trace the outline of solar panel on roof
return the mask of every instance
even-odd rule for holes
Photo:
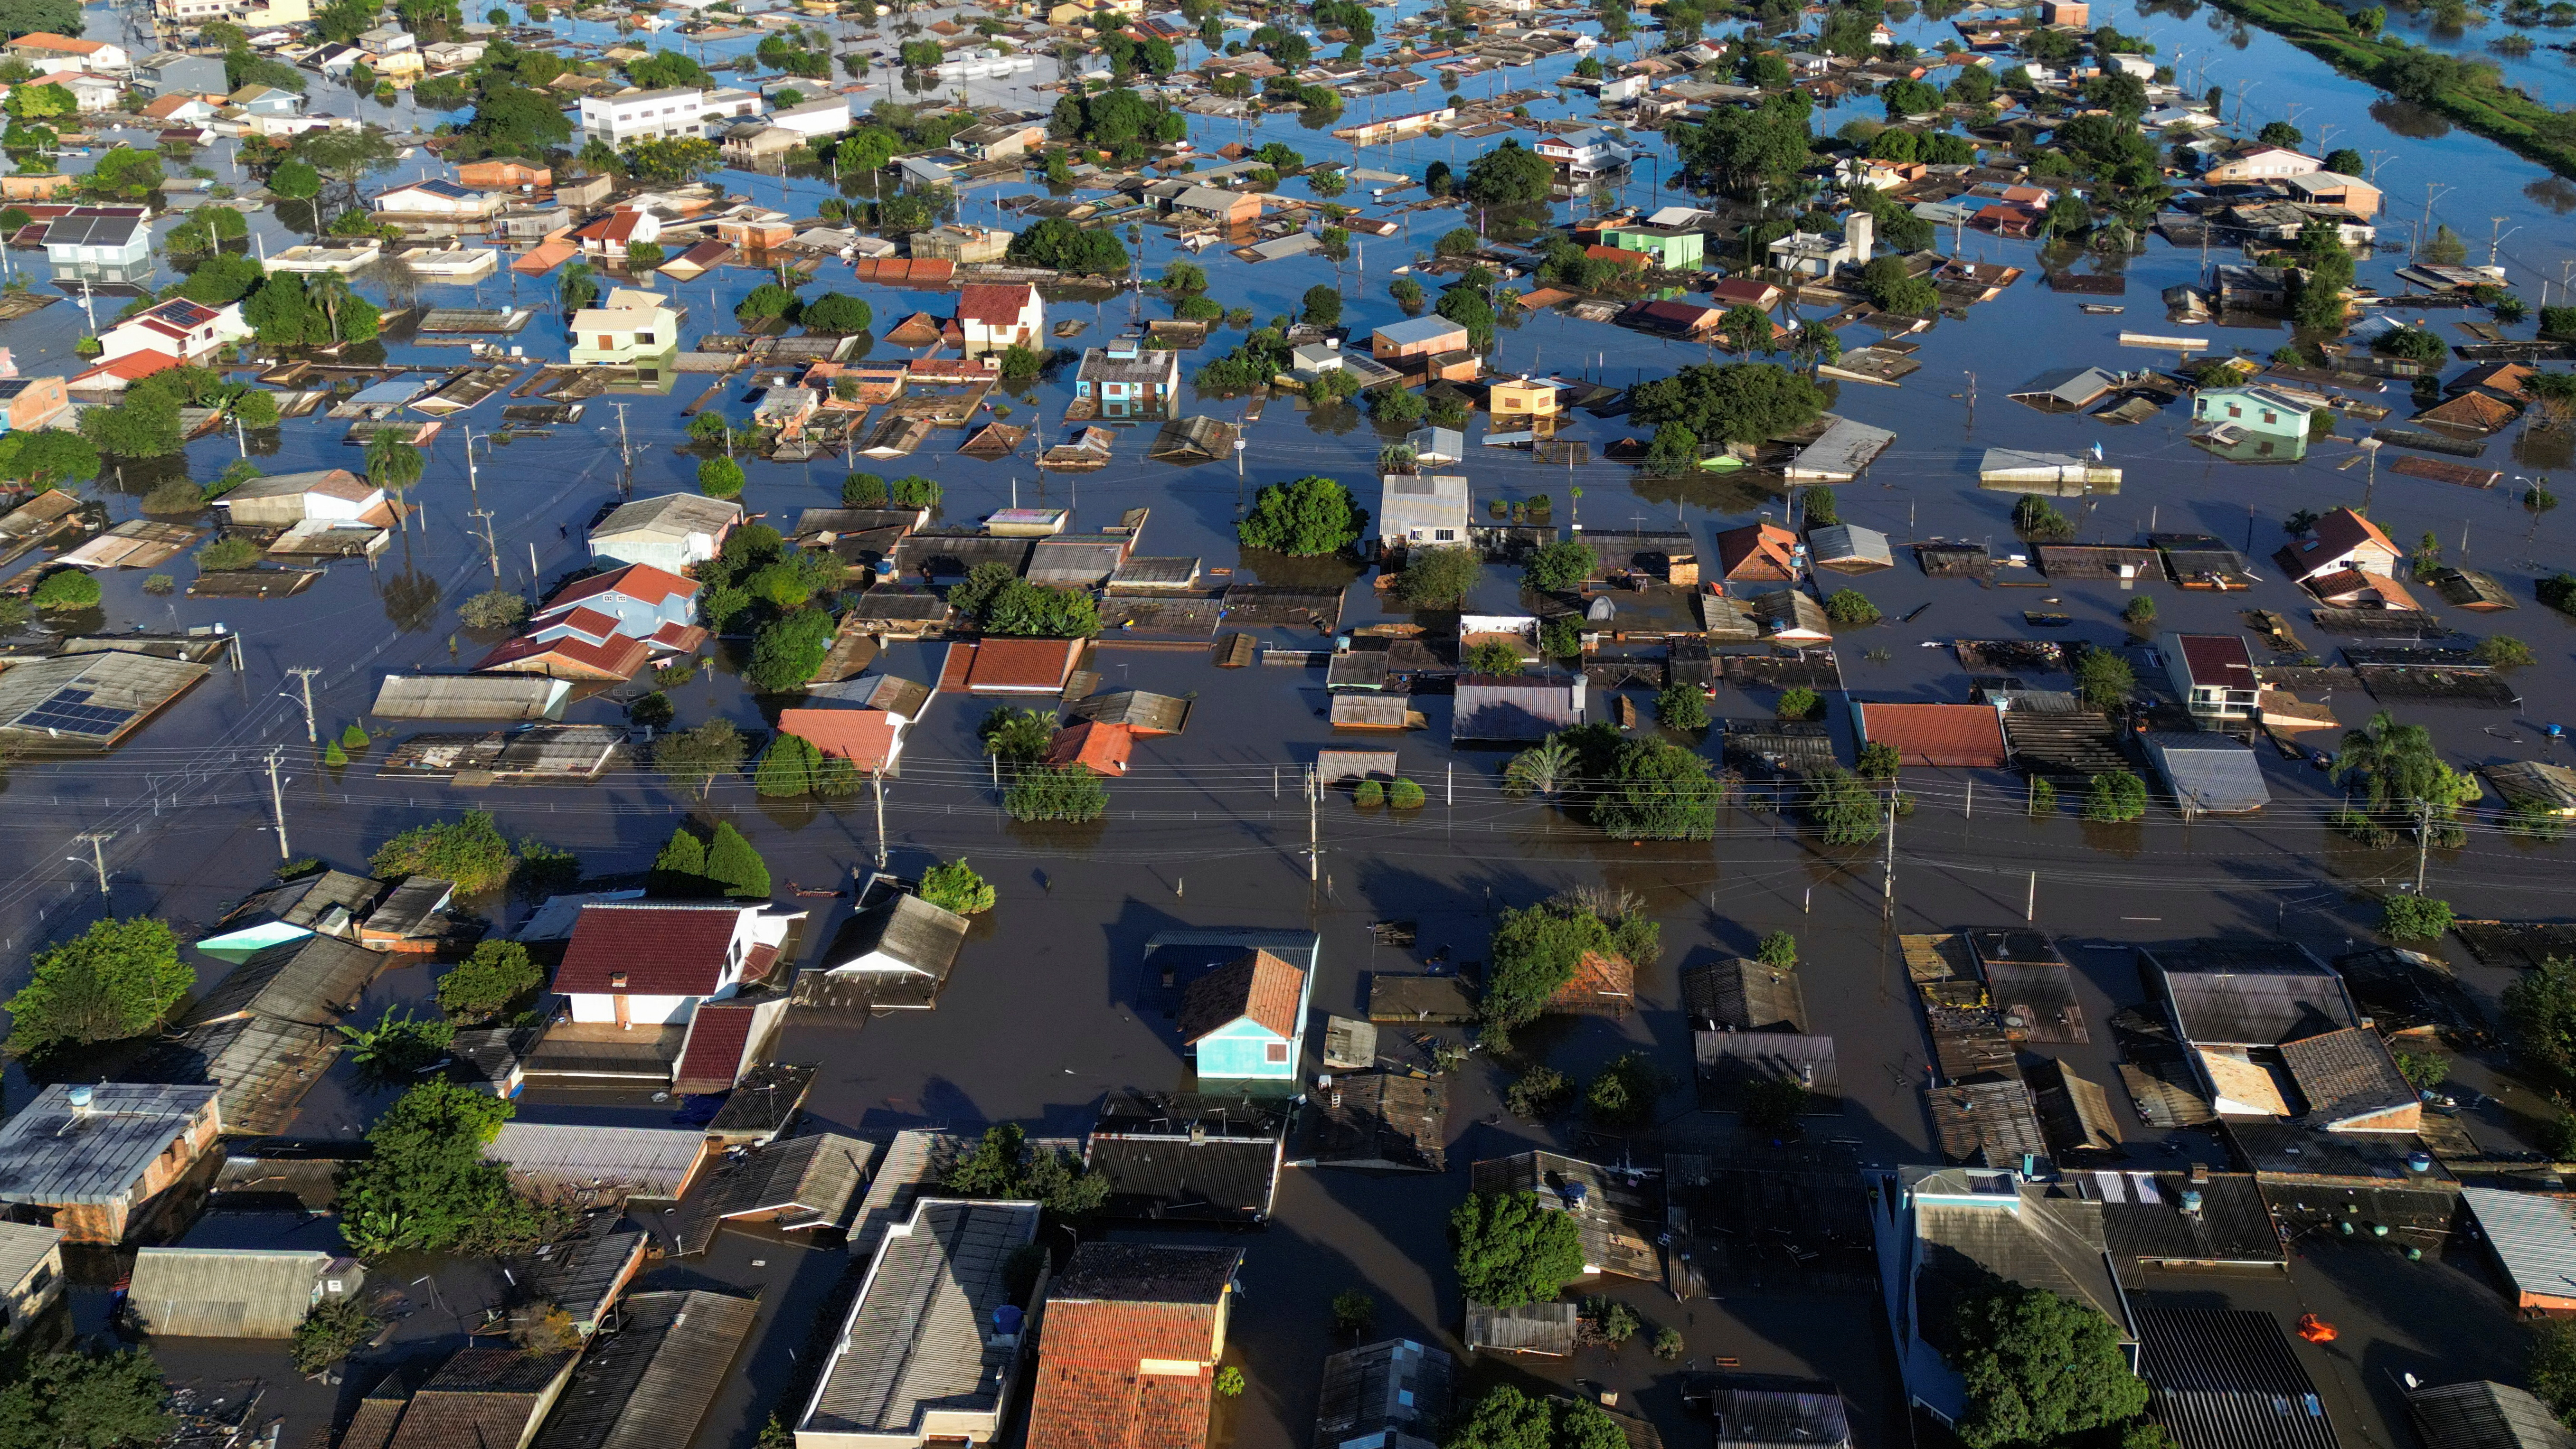
[[[75,686],[67,686],[60,689],[23,715],[17,723],[22,728],[43,729],[82,735],[109,735],[135,716],[134,710],[88,704],[93,691]]]

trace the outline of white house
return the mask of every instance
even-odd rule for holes
[[[56,69],[120,74],[130,69],[133,57],[122,47],[102,41],[69,37],[49,32],[35,32],[7,42],[6,50],[10,55],[40,69]]]
[[[576,364],[623,364],[676,351],[679,340],[679,317],[660,294],[637,289],[612,288],[603,306],[576,311],[570,326],[570,361]]]
[[[1533,148],[1537,154],[1566,169],[1570,176],[1578,178],[1599,175],[1629,166],[1633,154],[1631,149],[1617,140],[1603,127],[1587,127],[1573,132],[1539,137]]]
[[[157,352],[185,364],[198,364],[231,342],[251,337],[255,331],[244,322],[240,303],[230,303],[218,308],[174,297],[120,322],[100,336],[102,364],[137,352]]]
[[[388,189],[369,198],[369,206],[379,219],[418,218],[437,220],[478,220],[490,217],[500,209],[505,199],[500,194],[475,190],[444,179],[430,179]]]
[[[688,1023],[700,1002],[731,997],[745,984],[765,980],[776,966],[791,926],[803,913],[774,913],[762,904],[636,900],[585,904],[555,976],[554,990],[568,999],[574,1023],[656,1027]]]
[[[2280,146],[2257,144],[2215,161],[2203,174],[2202,181],[2209,183],[2221,183],[2280,179],[2324,170],[2322,160]]]
[[[1773,267],[1808,276],[1829,277],[1843,265],[1866,265],[1874,247],[1874,217],[1865,210],[1855,209],[1846,215],[1840,235],[1795,232],[1772,242],[1768,250]]]
[[[1376,515],[1382,546],[1389,548],[1459,546],[1468,542],[1471,512],[1469,482],[1464,476],[1427,474],[1390,474],[1382,477],[1380,505]]]
[[[772,127],[790,132],[807,139],[834,135],[850,128],[851,118],[848,101],[839,95],[777,110],[767,116],[766,121]]]
[[[965,354],[972,356],[1016,346],[1036,348],[1043,347],[1044,309],[1037,287],[1026,283],[1008,284],[969,284],[962,289],[958,313]]]
[[[616,147],[640,140],[705,137],[709,120],[731,120],[759,116],[762,104],[756,93],[734,90],[702,91],[694,86],[648,91],[631,91],[604,97],[583,97],[579,104],[579,129],[584,139],[601,139]]]
[[[150,226],[140,207],[80,207],[53,219],[46,227],[44,243],[49,261],[56,266],[130,266],[144,262],[150,256]]]
[[[617,508],[590,531],[589,542],[596,560],[612,563],[645,563],[670,573],[683,573],[691,565],[714,557],[745,514],[739,503],[691,494],[674,494],[632,501]]]
[[[865,983],[871,997],[887,1007],[929,1008],[954,966],[969,929],[969,919],[927,901],[882,875],[869,882],[862,896],[868,899],[835,946],[836,955],[826,968],[831,979]]]
[[[315,520],[339,522],[382,521],[369,518],[384,509],[387,501],[383,490],[345,469],[332,469],[262,476],[247,481],[214,502],[228,523],[252,527],[284,527]]]
[[[53,85],[61,87],[74,97],[77,113],[94,114],[111,110],[119,104],[124,90],[122,82],[105,75],[75,70],[65,70],[42,75],[20,84],[28,86]]]

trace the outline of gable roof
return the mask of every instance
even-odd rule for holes
[[[897,719],[885,710],[804,708],[781,711],[778,722],[779,730],[812,743],[824,756],[845,759],[862,772],[873,773],[884,769],[895,755],[900,729]]]
[[[1862,741],[1895,747],[1904,763],[1938,767],[2001,768],[2009,757],[1999,711],[1988,705],[1967,704],[1855,703],[1853,707]]]
[[[799,1427],[827,1435],[918,1434],[926,1416],[944,1410],[960,1414],[998,1413],[1019,1348],[989,1343],[984,1328],[1010,1302],[1009,1260],[1038,1234],[1037,1204],[927,1199],[916,1201],[907,1222],[890,1228],[878,1246]]]
[[[710,995],[720,987],[736,925],[745,907],[731,904],[619,901],[586,903],[575,924],[571,940],[555,978],[554,989],[563,994]]]
[[[913,970],[944,980],[955,962],[970,927],[968,919],[928,901],[907,890],[888,891],[886,898],[856,914],[846,929],[840,945],[846,963],[880,953]]]
[[[2340,977],[2293,943],[2210,941],[2171,947],[2141,948],[2141,954],[2158,970],[2182,1039],[2193,1044],[2268,1046],[2363,1022]]]
[[[741,520],[745,513],[739,503],[687,494],[675,494],[632,501],[617,508],[589,531],[593,540],[631,534],[678,538],[693,533],[718,534]]]
[[[384,957],[337,938],[313,933],[259,951],[235,967],[176,1021],[182,1029],[236,1017],[261,1016],[326,1027],[337,1023],[347,1007],[355,1003],[384,963]]]
[[[326,1292],[325,1282],[338,1281],[342,1297],[355,1293],[365,1274],[356,1261],[313,1250],[217,1249],[144,1246],[134,1260],[128,1302],[147,1331],[156,1335],[233,1338],[276,1338],[289,1336]]]
[[[1304,984],[1304,972],[1269,951],[1251,950],[1195,981],[1185,991],[1178,1022],[1184,1040],[1194,1042],[1239,1019],[1247,1018],[1285,1040],[1296,1041],[1300,1033],[1297,1017]]]
[[[2491,1380],[2418,1388],[2408,1396],[2411,1412],[2427,1449],[2576,1449],[2576,1434],[2560,1423],[2547,1405],[2525,1390]]]
[[[1797,536],[1789,530],[1769,523],[1756,523],[1719,532],[1715,537],[1722,578],[1789,581],[1795,577]]]
[[[1010,284],[970,284],[962,288],[957,315],[961,322],[970,321],[990,325],[1004,325],[1016,322],[1035,295],[1035,287],[1026,283]]]
[[[1043,763],[1053,767],[1080,765],[1102,775],[1123,775],[1127,769],[1133,746],[1133,733],[1126,725],[1085,719],[1058,731],[1050,741]]]
[[[633,563],[565,585],[547,600],[546,609],[551,611],[601,595],[614,594],[656,606],[674,597],[695,598],[700,586],[694,580],[642,563]]]
[[[2307,1105],[2310,1123],[2331,1131],[2358,1120],[2420,1106],[2420,1097],[2399,1071],[2385,1043],[2371,1030],[2344,1028],[2281,1044],[2282,1058]]]
[[[632,1294],[621,1300],[620,1327],[593,1340],[531,1449],[653,1449],[687,1442],[729,1380],[732,1367],[755,1321],[756,1300],[722,1293],[692,1290]]]

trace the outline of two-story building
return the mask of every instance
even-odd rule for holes
[[[2223,425],[2240,433],[2304,444],[2310,436],[2311,421],[2319,406],[2270,388],[2251,386],[2201,389],[2194,395],[2193,418],[2196,425],[2213,428]]]
[[[663,357],[679,350],[679,317],[660,294],[638,289],[612,288],[601,306],[576,311],[569,328],[571,363],[630,365],[642,359]]]
[[[1078,368],[1075,383],[1076,399],[1092,402],[1095,417],[1118,418],[1159,416],[1169,411],[1178,392],[1180,377],[1178,352],[1147,347],[1123,340],[1106,347],[1087,349]]]
[[[1567,172],[1569,178],[1582,179],[1605,174],[1628,167],[1633,158],[1633,149],[1618,140],[1604,127],[1586,127],[1576,131],[1539,137],[1532,148],[1536,153]],[[1506,146],[1516,145],[1511,141],[1505,141]]]
[[[607,96],[583,96],[578,103],[578,126],[581,140],[598,139],[618,149],[638,141],[705,137],[710,112],[706,93],[694,86],[630,91]],[[729,120],[758,115],[756,96],[748,110],[727,106],[716,113]]]
[[[79,207],[46,223],[44,244],[49,262],[57,267],[128,267],[143,263],[150,257],[150,226],[142,208],[125,206]]]
[[[554,991],[567,998],[573,1022],[631,1027],[686,1024],[701,1002],[731,997],[745,984],[766,980],[775,966],[792,925],[803,913],[772,912],[764,903],[644,900],[590,902],[582,907],[554,981]]]
[[[367,199],[376,219],[383,222],[419,221],[435,223],[448,222],[470,223],[488,219],[500,210],[505,198],[501,193],[480,191],[444,179],[429,179],[387,189]]]
[[[2293,582],[2306,584],[2347,570],[2391,579],[2396,575],[2402,551],[2372,521],[2347,506],[2324,514],[2304,536],[2295,539],[2273,556]]]
[[[2188,635],[2168,632],[2160,637],[2159,649],[2174,687],[2195,720],[2252,720],[2258,716],[2260,685],[2244,640],[2234,635]]]
[[[122,47],[102,41],[76,38],[48,32],[33,32],[9,41],[5,48],[9,55],[43,72],[70,70],[101,74],[123,74],[131,68],[133,57]]]
[[[101,363],[113,362],[132,353],[151,352],[165,355],[184,365],[200,365],[230,343],[253,336],[254,330],[244,320],[239,302],[213,307],[179,298],[159,303],[115,325],[99,336]]]
[[[962,289],[957,315],[965,354],[971,356],[1017,347],[1042,348],[1045,322],[1043,303],[1036,286],[1025,283],[1005,284],[969,284]]]
[[[2324,170],[2321,160],[2282,146],[2255,144],[2213,159],[2201,176],[2204,183],[2217,184],[2279,180]]]

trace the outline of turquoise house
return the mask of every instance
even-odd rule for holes
[[[1178,1022],[1184,1048],[1194,1056],[1200,1082],[1294,1084],[1300,1072],[1300,1048],[1320,938],[1307,932],[1212,931],[1163,933],[1148,942],[1147,971],[1175,979],[1184,964],[1204,968],[1182,991]]]

